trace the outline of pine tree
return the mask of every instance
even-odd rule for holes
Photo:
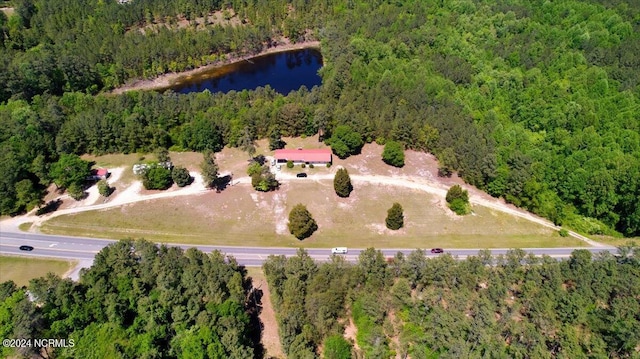
[[[337,195],[344,198],[349,196],[353,189],[348,171],[344,168],[340,168],[336,173],[334,179],[334,189]]]
[[[388,229],[394,230],[398,230],[404,226],[404,221],[403,210],[402,206],[398,203],[394,203],[390,209],[388,210],[388,214],[386,220],[386,225]]]
[[[204,159],[201,165],[202,175],[206,188],[212,188],[216,187],[218,180],[218,167],[215,161],[215,153],[212,151],[206,151],[203,155]]]
[[[289,215],[289,222],[288,226],[291,234],[300,240],[307,238],[313,234],[318,228],[316,221],[313,218],[311,214],[303,204],[298,204],[294,206]]]

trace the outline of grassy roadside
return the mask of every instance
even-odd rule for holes
[[[57,274],[61,276],[71,269],[76,263],[72,261],[66,261],[46,259],[8,256],[2,255],[0,258],[0,283],[10,280],[12,280],[19,286],[28,285],[30,279],[36,278],[44,276],[49,272]]]
[[[329,180],[304,182],[285,183],[280,190],[272,193],[259,193],[246,186],[234,186],[219,194],[211,192],[200,195],[142,202],[102,211],[93,211],[56,217],[44,223],[40,229],[43,233],[112,238],[144,238],[160,242],[249,246],[270,246],[324,248],[337,246],[391,248],[420,248],[443,247],[447,248],[558,247],[583,246],[583,242],[570,237],[560,237],[556,231],[525,220],[483,207],[474,207],[474,215],[459,217],[451,214],[437,197],[415,190],[369,185],[361,186],[347,199],[338,199]],[[296,203],[304,203],[318,222],[319,229],[312,237],[299,242],[287,232],[287,219],[289,211]],[[404,206],[406,228],[396,231],[388,231],[384,225],[387,209],[396,200]]]

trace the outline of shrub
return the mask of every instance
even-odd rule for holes
[[[399,167],[403,167],[405,158],[404,153],[404,146],[400,142],[392,141],[387,141],[384,147],[384,149],[382,154],[382,158],[384,162],[392,166]]]
[[[290,160],[288,160],[286,165],[288,169],[289,168],[290,169],[294,167],[294,163]]]
[[[309,168],[313,169],[314,168],[314,164],[309,164]]]
[[[85,198],[86,194],[81,186],[75,183],[72,183],[67,189],[67,191],[70,197],[77,201],[79,201]]]
[[[324,343],[324,353],[323,357],[326,359],[351,359],[352,345],[341,335],[337,335],[328,336]]]
[[[167,189],[171,186],[173,182],[170,170],[158,165],[153,165],[143,176],[143,184],[145,189],[152,190],[163,190]]]
[[[402,206],[398,203],[394,203],[390,209],[388,210],[388,214],[385,222],[387,227],[392,230],[398,230],[404,226],[404,221],[403,210]]]
[[[114,189],[114,188],[109,186],[108,182],[105,180],[100,180],[97,184],[98,191],[101,196],[105,197],[109,197],[112,193]]]
[[[306,164],[304,163],[302,163],[301,166],[301,168],[306,168]]]
[[[469,202],[468,191],[464,190],[458,185],[453,185],[448,191],[446,196],[446,200],[450,209],[459,215],[464,215],[470,213],[470,206]]]
[[[297,239],[302,240],[312,235],[318,228],[316,221],[313,218],[311,214],[303,204],[298,204],[294,206],[289,215],[289,222],[288,226],[291,234],[293,234]]]
[[[171,172],[171,176],[173,181],[180,187],[183,187],[188,185],[192,183],[193,178],[191,177],[189,172],[186,168],[182,167],[174,167]]]
[[[330,168],[332,164],[331,163],[327,163],[326,166],[328,168]]]
[[[569,235],[569,233],[567,229],[566,229],[563,228],[559,230],[559,235],[562,237],[568,237]]]
[[[340,168],[336,173],[334,179],[334,189],[337,195],[344,198],[349,196],[353,189],[348,172],[345,168]]]

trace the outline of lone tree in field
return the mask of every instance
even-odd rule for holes
[[[204,183],[207,188],[215,188],[217,184],[218,180],[218,167],[215,161],[215,153],[209,150],[203,153],[204,159],[201,165],[202,175]]]
[[[340,168],[336,173],[334,180],[334,189],[337,195],[344,198],[349,196],[353,189],[348,171],[344,168]]]
[[[180,187],[183,187],[188,185],[192,183],[193,178],[191,176],[189,172],[186,168],[179,166],[177,166],[172,169],[171,173],[173,181]]]
[[[392,230],[398,230],[404,226],[404,221],[403,210],[402,206],[398,203],[394,203],[390,209],[388,210],[388,214],[385,222],[387,227]]]
[[[405,163],[404,162],[405,158],[404,153],[404,147],[402,143],[394,141],[387,141],[382,154],[382,158],[385,163],[395,167],[403,167]]]
[[[105,197],[109,197],[112,193],[114,190],[114,188],[110,186],[106,180],[100,180],[97,184],[98,191],[101,196]]]
[[[288,226],[291,234],[300,240],[310,237],[318,228],[316,221],[313,218],[311,214],[303,204],[298,204],[294,206],[289,215],[289,222]]]
[[[463,190],[459,185],[453,185],[448,191],[446,196],[446,200],[450,209],[459,215],[465,215],[470,213],[470,208],[468,192],[467,190]]]

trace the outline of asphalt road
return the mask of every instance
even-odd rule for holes
[[[100,250],[114,241],[110,240],[76,237],[47,235],[31,233],[16,233],[3,231],[0,235],[0,254],[4,254],[77,260],[83,263],[91,261]],[[178,246],[184,249],[195,247],[204,252],[218,250],[228,255],[235,257],[239,264],[247,266],[260,266],[266,260],[269,255],[281,255],[292,256],[296,254],[297,248],[253,247],[237,247],[166,244],[172,246]],[[568,258],[573,250],[580,248],[529,248],[524,251],[540,256],[545,254],[555,258]],[[330,248],[306,248],[307,251],[312,258],[321,261],[327,260],[331,254]],[[450,249],[444,248],[444,252],[463,259],[471,255],[477,255],[480,249]],[[383,254],[387,257],[392,257],[399,251],[407,254],[416,249],[382,249]],[[356,261],[358,256],[363,249],[351,248],[345,257],[351,261]],[[616,247],[589,247],[585,248],[595,254],[603,251],[616,252]],[[490,249],[493,255],[505,254],[509,249]],[[28,245],[35,247],[33,251],[21,251],[18,247],[22,245]],[[437,256],[437,254],[431,254],[427,248],[427,256]]]

